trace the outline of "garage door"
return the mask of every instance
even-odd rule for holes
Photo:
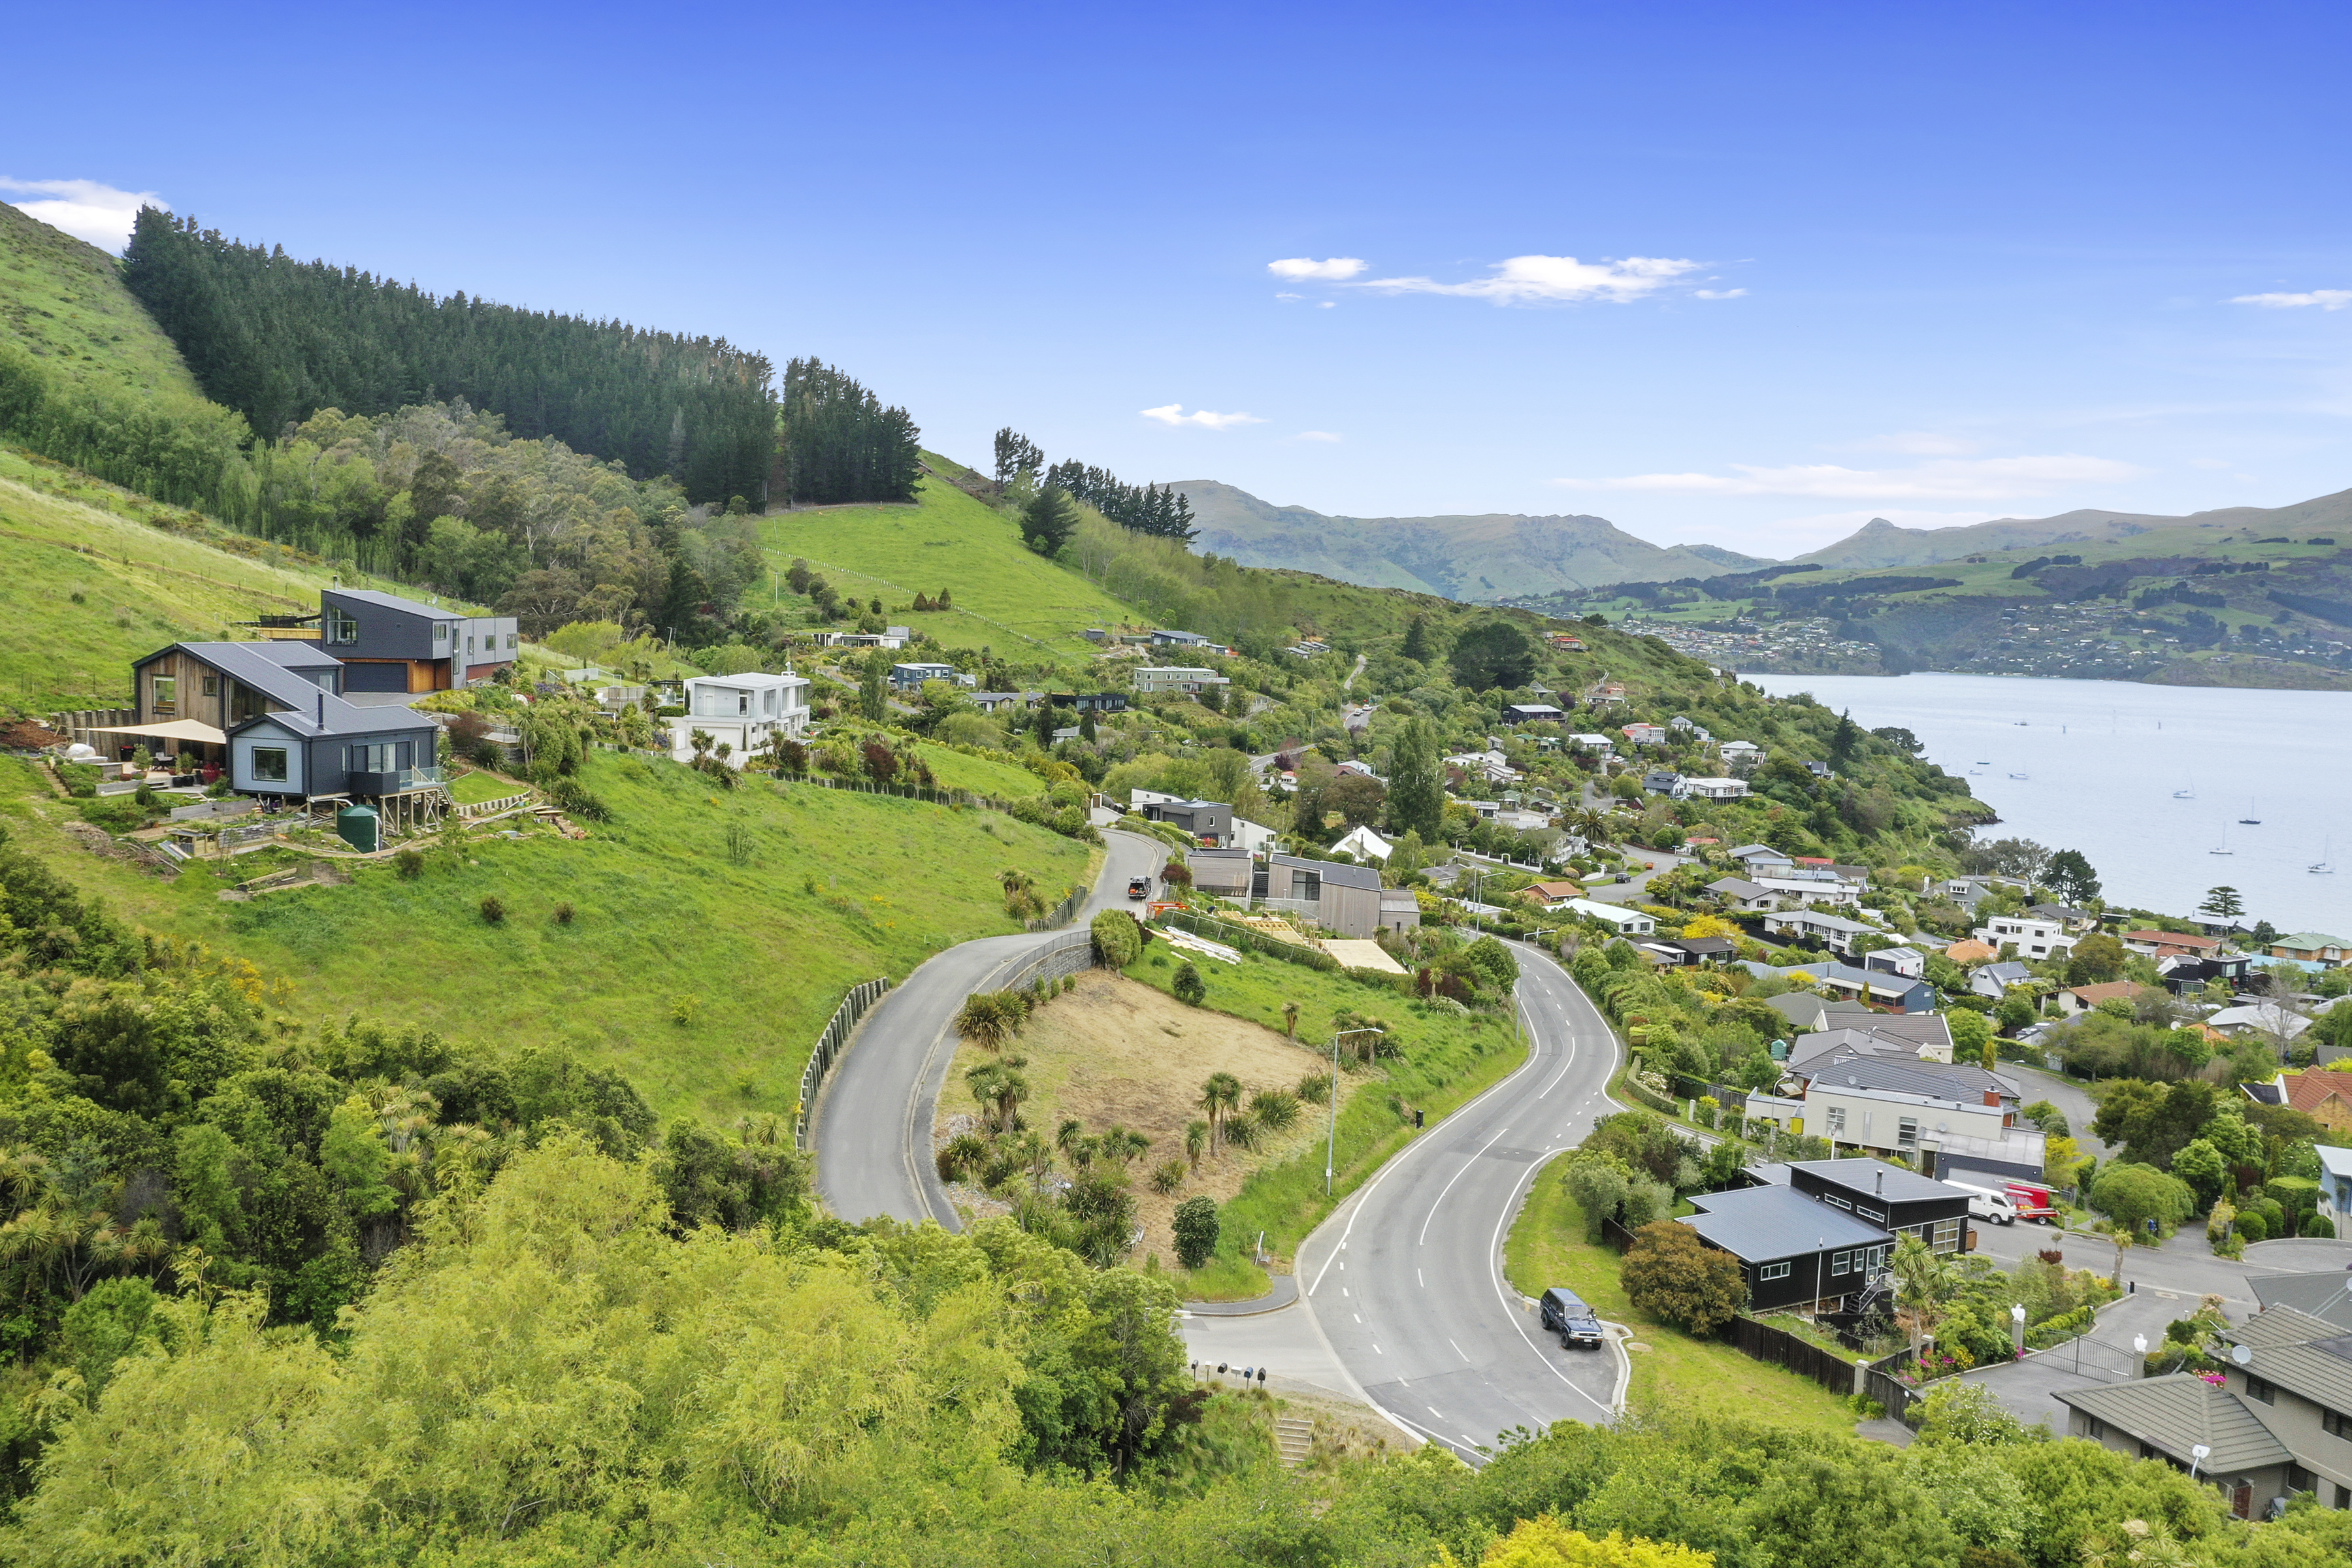
[[[406,692],[409,688],[409,668],[406,660],[395,661],[346,661],[343,671],[343,689],[348,692]]]

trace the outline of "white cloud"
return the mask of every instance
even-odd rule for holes
[[[1220,430],[1242,425],[1264,423],[1259,417],[1244,412],[1222,413],[1201,409],[1188,415],[1182,412],[1181,404],[1173,404],[1140,411],[1141,416],[1155,420],[1172,427],[1192,426]]]
[[[1745,297],[1748,291],[1744,289],[1734,289],[1729,290],[1699,289],[1695,291],[1695,297],[1703,300],[1727,300]]]
[[[2352,289],[2321,289],[2305,292],[2270,292],[2234,297],[2230,302],[2277,309],[2314,307],[2332,311],[2352,307]]]
[[[1369,263],[1362,258],[1335,258],[1320,260],[1306,258],[1276,259],[1267,264],[1268,270],[1278,278],[1297,281],[1313,280],[1341,281],[1352,279],[1368,268]]]
[[[1791,495],[1868,500],[1907,499],[2002,499],[2038,496],[2072,485],[2121,481],[2135,477],[2142,470],[2125,463],[2075,454],[1929,461],[1905,469],[1858,469],[1826,464],[1765,467],[1735,464],[1736,474],[1662,473],[1553,481],[1570,488],[1728,495]]]
[[[1489,278],[1446,284],[1423,276],[1365,279],[1351,286],[1389,293],[1423,293],[1486,299],[1498,304],[1582,301],[1599,300],[1627,303],[1668,287],[1706,264],[1693,260],[1636,257],[1587,263],[1573,257],[1531,255],[1511,258],[1495,266]],[[1708,298],[1728,298],[1731,294],[1709,292]]]
[[[12,203],[31,216],[105,250],[119,253],[127,242],[137,213],[142,205],[165,205],[154,191],[129,192],[86,179],[21,181],[0,175],[0,189],[45,198]]]
[[[1318,430],[1307,430],[1297,433],[1291,439],[1297,441],[1337,444],[1342,442],[1344,438],[1340,434]]]
[[[1275,295],[1276,299],[1285,300],[1303,300],[1304,296],[1293,291],[1279,291]]]

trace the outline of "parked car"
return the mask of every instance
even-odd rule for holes
[[[1150,879],[1147,877],[1139,877],[1130,879],[1128,888],[1128,896],[1130,900],[1139,901],[1149,899],[1150,892]]]
[[[1968,1194],[1969,1215],[2004,1226],[2015,1224],[2018,1208],[2007,1192],[1947,1179],[1945,1184],[1959,1188]]]
[[[1547,1289],[1541,1300],[1541,1321],[1545,1330],[1558,1333],[1563,1348],[1600,1350],[1605,1341],[1604,1331],[1596,1313],[1575,1291],[1563,1286]]]

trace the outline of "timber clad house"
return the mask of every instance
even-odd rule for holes
[[[468,617],[435,606],[373,590],[322,590],[319,646],[344,667],[344,691],[416,692],[466,688],[494,675],[519,657],[519,622],[513,617]]]
[[[1696,1212],[1675,1221],[1691,1227],[1704,1243],[1739,1259],[1753,1311],[1793,1307],[1820,1311],[1840,1311],[1883,1270],[1898,1237],[1912,1234],[1940,1255],[1961,1249],[1969,1199],[1967,1192],[1873,1159],[1848,1159],[1767,1165],[1747,1173],[1754,1185],[1690,1198]]]

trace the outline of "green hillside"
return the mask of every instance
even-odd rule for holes
[[[791,1113],[810,1043],[849,986],[886,973],[900,979],[935,950],[1020,927],[1004,914],[998,872],[1017,866],[1054,898],[1089,873],[1085,846],[1006,817],[885,797],[751,782],[721,795],[687,767],[594,755],[581,775],[614,815],[585,840],[473,838],[461,864],[436,851],[421,878],[403,880],[389,863],[361,869],[352,884],[270,894],[247,903],[220,901],[221,880],[199,867],[167,883],[85,852],[61,831],[69,812],[23,763],[0,762],[0,806],[15,840],[142,927],[235,954],[292,984],[282,1011],[303,1021],[358,1015],[428,1027],[457,1042],[508,1051],[526,1046],[562,1045],[588,1064],[619,1069],[664,1116],[693,1111],[727,1125],[744,1113]],[[486,923],[478,906],[494,894],[509,912],[501,924]],[[239,863],[239,879],[270,869],[267,855]],[[564,902],[576,910],[570,924],[553,918]],[[740,827],[740,860],[728,839]]]
[[[761,521],[761,536],[773,573],[780,574],[794,557],[806,560],[846,596],[879,596],[894,613],[919,593],[933,596],[949,590],[954,608],[921,616],[919,627],[948,648],[991,647],[1001,656],[1073,655],[1090,649],[1080,632],[1131,620],[1136,612],[1086,580],[1036,555],[1023,543],[1017,527],[999,512],[939,479],[925,479],[915,506],[837,507],[772,512]]]
[[[319,589],[339,580],[332,570],[299,553],[221,527],[195,512],[167,507],[19,449],[0,447],[0,615],[11,631],[0,643],[0,691],[11,704],[36,713],[59,707],[112,706],[127,695],[131,660],[169,641],[234,637],[233,624],[259,615],[316,612]],[[344,572],[344,584],[371,581]]]
[[[19,344],[52,372],[84,384],[96,383],[131,393],[200,398],[199,388],[178,351],[124,286],[116,258],[0,202],[0,337]]]

